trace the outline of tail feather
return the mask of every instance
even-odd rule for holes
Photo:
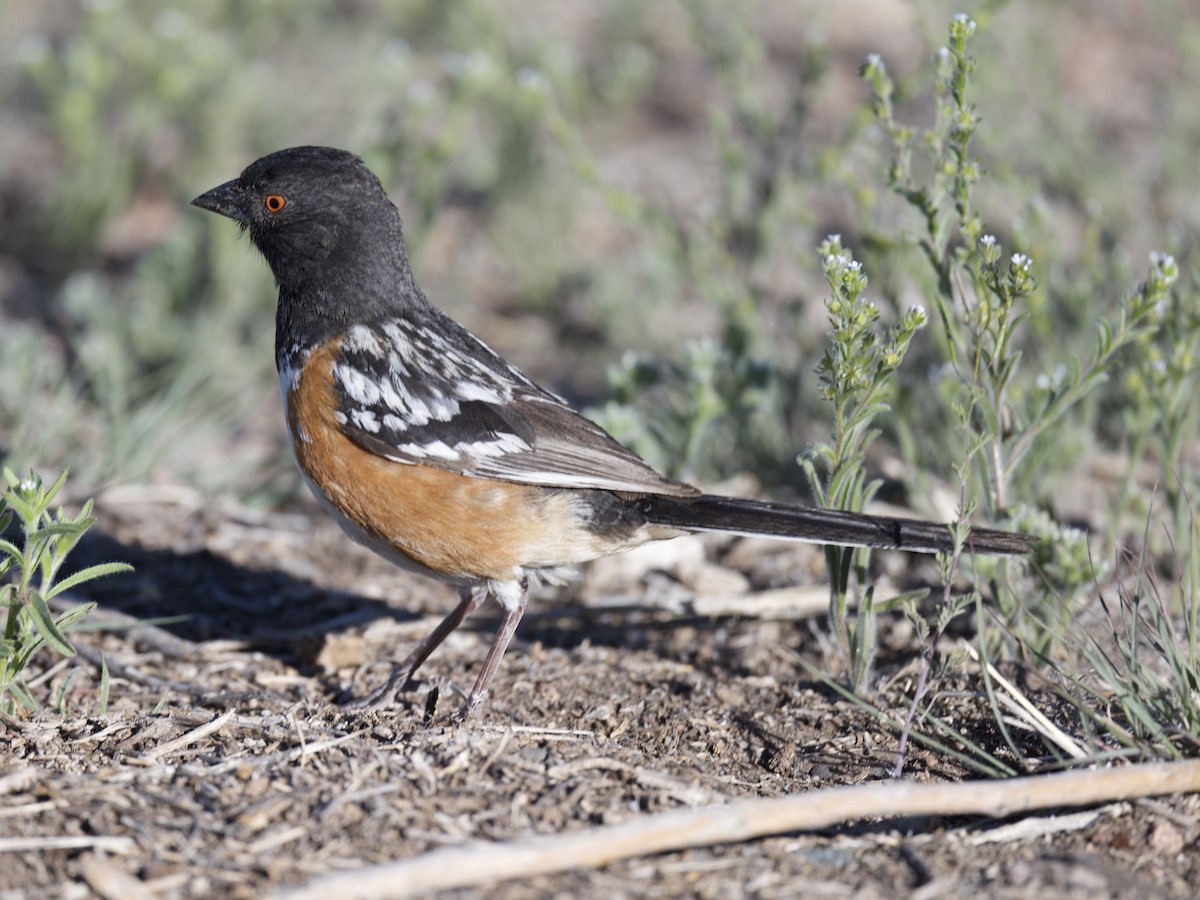
[[[953,541],[948,526],[927,521],[861,514],[763,501],[708,495],[692,499],[656,495],[644,498],[646,519],[654,524],[690,531],[720,532],[754,536],[763,536],[833,545],[891,548],[928,553],[953,550]],[[999,555],[1022,555],[1030,552],[1037,539],[1027,534],[972,527],[965,548],[969,552]]]

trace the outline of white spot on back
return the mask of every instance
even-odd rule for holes
[[[344,348],[356,351],[376,352],[380,349],[378,340],[373,330],[366,325],[354,325],[345,334],[342,344]]]
[[[366,405],[373,405],[380,400],[380,390],[378,385],[365,374],[345,364],[340,364],[334,367],[334,375],[349,397],[359,404]]]
[[[372,433],[378,433],[380,430],[380,424],[374,412],[370,410],[355,409],[350,414],[350,418],[355,426],[365,431]]]

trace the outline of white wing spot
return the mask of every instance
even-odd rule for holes
[[[444,442],[438,441],[419,444],[412,443],[401,445],[399,449],[408,454],[417,457],[434,457],[447,460],[456,460],[461,455]]]
[[[460,412],[460,405],[455,399],[445,397],[438,395],[430,396],[430,401],[429,412],[432,418],[442,421],[449,421]]]
[[[365,405],[373,405],[380,400],[380,391],[379,386],[363,373],[343,364],[335,366],[335,376],[350,397],[358,403]]]
[[[531,449],[528,443],[516,435],[508,433],[496,433],[495,438],[491,440],[457,444],[456,449],[471,456],[480,457],[498,457],[513,453],[523,452]]]
[[[343,347],[357,351],[378,351],[379,343],[372,329],[364,325],[355,325],[346,332],[343,341]]]
[[[369,410],[356,409],[351,412],[350,416],[351,420],[356,427],[371,433],[378,433],[380,430],[380,424],[373,411]]]
[[[505,401],[509,398],[503,396],[495,389],[478,381],[464,380],[458,383],[455,388],[455,395],[462,400],[469,401],[478,401],[497,404]]]

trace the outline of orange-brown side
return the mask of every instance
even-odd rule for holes
[[[296,461],[311,482],[338,512],[372,538],[378,539],[422,567],[454,581],[519,578],[522,569],[556,566],[582,561],[616,549],[602,546],[601,538],[586,529],[569,491],[468,477],[430,466],[398,462],[360,448],[343,433],[334,417],[337,406],[332,374],[338,348],[336,342],[312,352],[286,402]]]

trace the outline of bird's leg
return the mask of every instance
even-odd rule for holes
[[[491,582],[491,592],[504,611],[501,622],[494,636],[480,672],[462,708],[455,716],[456,721],[464,721],[475,715],[480,709],[503,656],[524,614],[527,604],[527,582],[521,581]]]
[[[432,632],[422,639],[404,660],[395,667],[384,684],[363,697],[351,700],[344,705],[348,708],[380,708],[388,705],[407,688],[417,670],[434,650],[473,612],[488,595],[489,589],[488,585],[460,586],[460,603]]]

